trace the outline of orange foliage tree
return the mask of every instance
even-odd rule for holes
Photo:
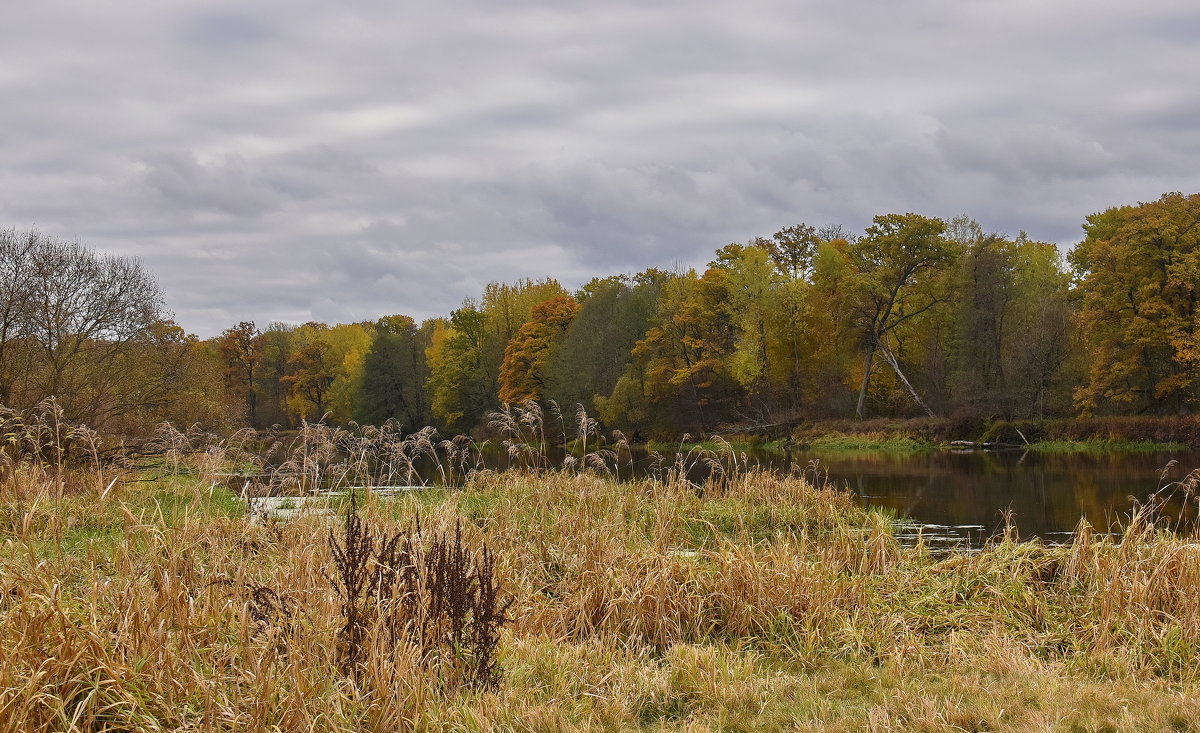
[[[579,310],[580,304],[571,296],[559,295],[533,306],[531,319],[520,327],[505,349],[504,357],[499,374],[499,397],[502,402],[513,403],[539,399],[543,396],[546,368],[553,346],[560,340]]]
[[[1070,254],[1082,296],[1081,324],[1089,349],[1089,381],[1077,390],[1076,397],[1083,411],[1123,402],[1138,411],[1153,409],[1172,411],[1200,405],[1200,360],[1196,345],[1200,332],[1200,194],[1170,193],[1151,203],[1118,207],[1088,217],[1085,238]]]

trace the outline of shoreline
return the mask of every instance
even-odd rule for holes
[[[736,451],[790,452],[795,451],[875,451],[909,453],[936,450],[1027,450],[1046,453],[1143,452],[1200,450],[1200,415],[1168,417],[1120,417],[1060,418],[1037,420],[1001,420],[933,418],[795,421],[787,422],[765,429],[733,425],[715,430],[709,440],[683,442],[650,440],[634,446],[648,450],[684,450],[705,449],[719,453],[726,445]]]

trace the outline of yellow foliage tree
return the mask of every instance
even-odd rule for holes
[[[1070,255],[1082,295],[1081,326],[1090,352],[1088,381],[1075,392],[1078,405],[1085,413],[1106,405],[1125,404],[1138,411],[1153,408],[1162,411],[1182,410],[1200,404],[1200,355],[1196,337],[1200,336],[1200,194],[1168,193],[1155,202],[1113,208],[1087,218],[1086,237]]]

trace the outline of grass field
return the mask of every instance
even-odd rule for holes
[[[1120,542],[1093,538],[1084,526],[1072,547],[1051,547],[999,538],[979,553],[946,555],[897,544],[886,516],[862,511],[842,492],[815,489],[802,480],[748,472],[707,488],[665,479],[626,484],[585,472],[476,474],[461,491],[432,489],[388,500],[366,496],[358,514],[378,532],[403,532],[419,513],[425,537],[460,527],[465,548],[489,548],[501,594],[512,602],[497,645],[498,684],[473,686],[453,671],[458,648],[434,652],[374,624],[354,665],[347,667],[331,540],[344,540],[345,518],[316,513],[286,522],[248,520],[244,503],[185,463],[175,471],[79,475],[61,487],[46,468],[9,470],[0,490],[0,731],[279,730],[680,731],[1095,731],[1200,730],[1200,548],[1135,519]]]

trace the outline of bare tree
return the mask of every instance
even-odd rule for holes
[[[35,231],[18,232],[14,229],[0,230],[0,405],[12,405],[18,379],[28,373],[28,325],[31,297],[31,282],[32,274],[31,255],[41,236]]]
[[[5,337],[0,356],[0,376],[22,371],[26,376],[21,395],[13,391],[10,377],[0,398],[25,402],[55,395],[73,419],[99,422],[126,407],[118,387],[125,372],[116,365],[139,342],[149,338],[152,328],[164,319],[163,299],[155,281],[137,259],[98,254],[78,243],[56,240],[34,231],[23,233],[9,231],[0,237],[0,281],[5,287],[0,303],[0,334]]]

